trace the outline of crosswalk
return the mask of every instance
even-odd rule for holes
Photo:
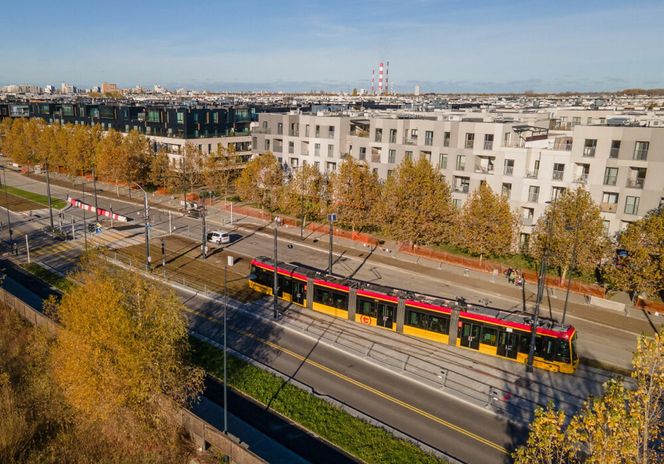
[[[107,229],[99,234],[89,233],[87,239],[88,243],[88,247],[107,247],[111,249],[117,249],[143,243],[144,239],[144,235],[133,232],[127,232]],[[30,251],[31,259],[37,259],[62,254],[68,254],[74,250],[81,251],[85,248],[85,238],[82,233],[79,233],[76,239],[67,241],[50,244]]]

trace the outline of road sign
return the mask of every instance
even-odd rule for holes
[[[336,213],[332,213],[328,215],[328,221],[331,222],[336,222],[337,220],[337,215]]]
[[[366,315],[362,315],[360,319],[360,322],[363,324],[369,325],[371,323],[371,319],[367,316]]]

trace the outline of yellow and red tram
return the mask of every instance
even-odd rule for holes
[[[527,361],[531,338],[532,324],[531,315],[523,312],[508,311],[483,305],[470,304],[461,299],[456,300],[415,293],[356,280],[327,275],[322,271],[297,263],[280,263],[277,269],[278,279],[277,290],[279,298],[319,312],[365,324],[482,353],[523,363]],[[556,321],[544,318],[540,320],[536,332],[534,366],[540,368],[563,373],[574,373],[579,361],[576,349],[576,331],[573,326],[560,324]],[[268,257],[258,257],[252,260],[249,285],[253,290],[273,295],[274,262]]]

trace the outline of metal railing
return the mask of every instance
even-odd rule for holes
[[[493,141],[484,141],[484,150],[492,150],[493,148]]]
[[[555,180],[563,180],[564,175],[564,171],[562,171],[554,170],[553,172],[552,179]]]
[[[615,213],[617,210],[617,203],[601,203],[600,208],[601,211],[604,212]]]
[[[525,226],[529,226],[533,225],[534,221],[534,217],[532,216],[528,216],[526,217],[521,217],[521,224]]]
[[[584,146],[583,155],[585,157],[595,157],[596,147],[590,146],[586,146],[585,148]]]
[[[270,134],[272,133],[270,128],[258,127],[259,128],[255,128],[250,132],[257,134]]]
[[[538,170],[534,170],[532,171],[527,171],[526,176],[526,178],[537,178],[538,176]]]
[[[620,149],[619,147],[617,148],[616,149],[615,147],[610,149],[610,158],[618,158]]]
[[[574,179],[574,183],[578,183],[585,184],[588,182],[588,174],[583,174],[578,176]]]
[[[634,155],[634,160],[647,160],[648,148],[644,149],[635,150]]]
[[[461,185],[458,185],[454,187],[454,191],[457,192],[464,193],[468,193],[469,191],[469,185],[465,184]]]
[[[482,166],[475,166],[475,173],[493,174],[494,173],[494,169],[492,166],[491,168]]]
[[[630,188],[635,188],[642,189],[644,186],[644,178],[634,178],[632,179],[627,179],[626,187]]]
[[[468,149],[472,149],[474,146],[474,140],[466,140],[464,146],[464,148]]]
[[[417,145],[417,138],[405,137],[403,140],[403,144],[408,145]]]
[[[508,176],[512,176],[513,174],[514,167],[512,166],[504,166],[504,175]]]

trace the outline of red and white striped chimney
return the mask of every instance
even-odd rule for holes
[[[371,93],[372,95],[375,94],[375,69],[372,69],[371,86]]]
[[[378,94],[381,95],[383,94],[383,78],[384,68],[383,63],[382,61],[379,65],[379,69],[378,86]]]

